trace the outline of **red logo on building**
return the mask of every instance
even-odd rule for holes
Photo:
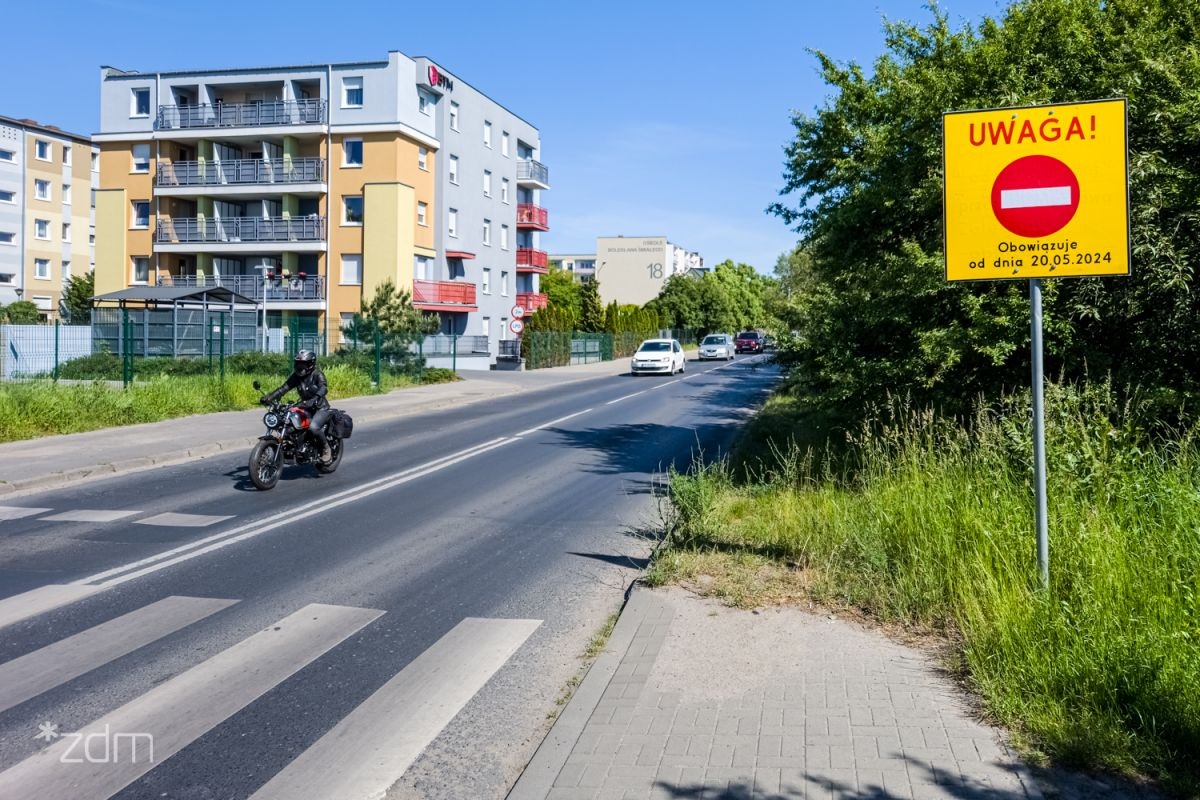
[[[430,65],[428,69],[428,78],[430,86],[440,88],[449,91],[453,91],[453,81],[439,70],[436,66]]]
[[[430,65],[428,69],[429,79],[429,84],[432,86],[437,86],[439,81],[439,71],[436,66]]]

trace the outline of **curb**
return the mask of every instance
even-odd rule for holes
[[[588,670],[581,684],[556,720],[508,794],[505,800],[544,800],[548,794],[626,654],[651,605],[648,591],[638,590],[636,582],[629,598],[621,612],[607,645]]]

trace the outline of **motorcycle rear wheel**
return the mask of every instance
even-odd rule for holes
[[[332,436],[328,436],[327,440],[329,444],[332,457],[330,463],[324,463],[318,460],[316,463],[316,468],[319,473],[324,474],[333,473],[339,465],[342,458],[344,445],[342,439]]]
[[[252,483],[260,490],[270,490],[277,484],[281,471],[279,446],[276,442],[260,441],[253,446],[249,459],[249,473]]]

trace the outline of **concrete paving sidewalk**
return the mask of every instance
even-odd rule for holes
[[[261,408],[182,417],[169,420],[0,444],[0,498],[104,476],[189,461],[231,450],[248,450],[261,433]],[[585,379],[628,373],[628,359],[532,371],[460,372],[461,381],[395,390],[386,394],[338,399],[333,404],[353,415],[357,433],[383,420],[501,398],[520,393]]]

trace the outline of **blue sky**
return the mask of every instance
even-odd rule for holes
[[[531,0],[524,2],[311,2],[210,4],[169,0],[67,0],[57,3],[11,2],[5,13],[6,70],[0,71],[0,115],[32,119],[83,134],[97,132],[100,65],[143,71],[289,65],[384,59],[388,50],[429,57],[539,128],[552,188],[542,196],[552,224],[541,245],[552,253],[593,253],[595,236],[664,236],[677,245],[700,252],[709,266],[731,258],[770,274],[778,256],[791,248],[797,238],[779,219],[764,212],[783,186],[783,149],[792,138],[791,112],[813,112],[829,97],[809,48],[868,67],[883,50],[883,18],[927,23],[933,18],[923,0],[743,0],[734,3]],[[943,0],[938,4],[956,28],[1002,14],[1005,0]]]

